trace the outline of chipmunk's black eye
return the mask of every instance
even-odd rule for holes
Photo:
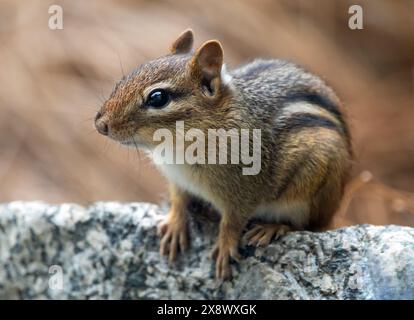
[[[146,102],[145,105],[150,108],[162,108],[166,106],[169,102],[170,100],[170,96],[168,92],[166,90],[162,89],[155,89],[149,94]]]

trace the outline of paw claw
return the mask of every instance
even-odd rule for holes
[[[162,236],[167,232],[168,228],[168,224],[166,222],[162,222],[164,223],[159,224],[157,228],[157,234],[158,236]]]
[[[218,247],[216,244],[213,249],[210,252],[210,258],[213,260],[217,260],[218,255],[219,251]]]
[[[160,255],[168,256],[168,261],[171,265],[177,258],[178,252],[182,252],[187,249],[188,245],[188,241],[187,226],[182,224],[176,224],[168,222],[164,222],[159,226],[158,231],[161,237],[160,246]]]
[[[211,252],[211,256],[216,262],[216,275],[215,273],[216,278],[220,283],[224,281],[232,278],[232,271],[230,263],[231,259],[239,263],[242,257],[238,251],[238,247],[236,246],[231,248],[225,249],[227,248],[221,248],[217,243]]]
[[[245,239],[247,239],[247,243],[251,246],[262,247],[267,246],[273,239],[277,239],[288,232],[291,229],[287,225],[279,224],[257,224],[245,234]]]

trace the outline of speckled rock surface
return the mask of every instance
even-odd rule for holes
[[[297,232],[286,235],[265,249],[246,247],[241,250],[245,258],[235,269],[234,280],[220,286],[213,279],[214,267],[209,257],[209,251],[214,240],[217,227],[213,222],[205,222],[196,217],[191,220],[192,249],[179,258],[175,265],[169,266],[165,259],[158,254],[159,241],[156,235],[156,226],[165,213],[155,205],[139,203],[124,204],[114,203],[98,203],[86,208],[71,204],[49,205],[37,202],[14,202],[9,204],[0,205],[0,298],[5,299],[172,299],[393,299],[414,299],[414,228],[393,226],[379,227],[365,225],[346,228],[323,233]]]

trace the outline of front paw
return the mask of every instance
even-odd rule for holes
[[[188,234],[187,223],[167,220],[161,223],[158,228],[158,233],[161,238],[160,247],[160,254],[163,255],[168,256],[169,262],[171,263],[176,260],[177,255],[179,251],[183,252],[183,251],[187,250],[189,241],[188,240]]]
[[[217,243],[211,253],[212,258],[216,261],[216,267],[215,265],[216,270],[215,274],[217,279],[220,281],[229,280],[232,276],[232,272],[230,262],[231,258],[232,259],[237,262],[240,262],[241,256],[238,251],[238,244],[230,246],[222,245]]]

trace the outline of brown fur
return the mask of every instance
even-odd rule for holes
[[[194,193],[211,203],[221,214],[219,237],[213,253],[216,263],[216,276],[221,279],[231,277],[230,259],[239,260],[238,245],[242,231],[249,220],[259,215],[260,208],[267,208],[290,212],[281,222],[279,216],[274,216],[273,227],[256,228],[263,235],[251,233],[252,239],[270,239],[280,231],[288,230],[281,223],[289,224],[292,229],[318,230],[327,226],[339,205],[348,173],[352,155],[349,131],[337,97],[319,78],[292,64],[278,60],[265,61],[259,60],[231,72],[232,80],[228,84],[222,77],[223,50],[219,42],[213,40],[207,42],[194,53],[190,52],[193,41],[192,32],[187,30],[171,45],[171,54],[144,64],[122,79],[102,108],[96,119],[96,126],[108,125],[108,137],[126,144],[149,148],[157,144],[152,138],[156,129],[166,128],[174,132],[176,121],[184,119],[185,129],[196,128],[207,134],[207,129],[262,129],[262,166],[259,175],[246,176],[241,174],[242,164],[213,165],[183,165],[180,172],[180,181],[171,180],[171,208],[166,221],[159,229],[162,236],[160,251],[174,260],[179,249],[184,250],[187,246],[187,214],[185,208]],[[166,109],[149,110],[143,106],[149,90],[164,86],[174,92],[174,97]],[[294,102],[303,112],[286,113]],[[166,166],[161,168],[168,178],[169,171],[178,169]],[[184,186],[183,180],[198,190]],[[299,103],[311,104],[303,106]]]

